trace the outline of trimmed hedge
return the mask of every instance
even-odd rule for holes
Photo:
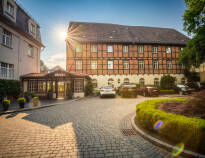
[[[160,90],[160,94],[175,94],[175,90],[171,89],[172,90]]]
[[[187,100],[184,98],[179,98],[175,99],[158,99],[145,101],[137,105],[136,110],[136,121],[143,127],[153,132],[155,132],[164,137],[176,143],[183,143],[190,148],[195,151],[203,151],[205,147],[205,120],[198,118],[190,118],[185,116],[173,114],[171,113],[167,113],[158,109],[156,109],[159,105],[160,104],[167,101],[173,100],[181,102]],[[154,123],[160,119],[163,123],[162,127],[158,130],[154,130],[153,127]]]
[[[126,98],[136,98],[137,96],[137,94],[136,90],[131,89],[130,91],[129,88],[124,88],[121,92],[121,97]]]

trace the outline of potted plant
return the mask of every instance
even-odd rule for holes
[[[39,105],[40,103],[39,98],[37,97],[33,97],[32,102],[34,107]]]
[[[11,101],[6,99],[2,101],[3,109],[3,111],[7,111],[9,108],[10,102]]]
[[[18,98],[18,100],[17,100],[20,108],[24,108],[25,103],[26,101],[24,97],[20,97],[22,98]]]

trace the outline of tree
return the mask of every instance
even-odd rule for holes
[[[205,62],[205,0],[185,0],[186,6],[187,6],[187,10],[185,12],[183,17],[184,21],[184,30],[188,32],[189,35],[193,35],[193,37],[189,42],[188,40],[187,45],[184,49],[180,54],[180,59],[179,61],[185,65],[187,71],[189,71],[191,67],[199,67],[201,63]]]
[[[176,79],[175,78],[169,75],[166,75],[162,76],[162,77],[160,81],[160,85],[161,89],[167,90],[172,89],[173,89],[174,83],[175,85],[175,81]]]
[[[46,66],[42,60],[40,60],[40,72],[47,72],[48,71],[48,67]]]
[[[86,96],[94,94],[93,93],[93,85],[90,79],[85,87],[85,94]]]

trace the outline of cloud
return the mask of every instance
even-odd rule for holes
[[[66,53],[59,53],[54,55],[53,55],[46,61],[45,62],[46,65],[50,68],[52,68],[58,65],[65,69],[66,67]]]

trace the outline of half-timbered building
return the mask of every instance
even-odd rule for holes
[[[66,67],[67,71],[88,74],[92,79],[95,87],[99,88],[104,85],[112,84],[116,87],[123,83],[155,84],[159,84],[160,78],[164,75],[169,74],[175,77],[177,84],[186,81],[183,74],[184,70],[184,66],[179,64],[178,61],[180,52],[186,44],[189,39],[188,37],[179,32],[174,29],[166,28],[149,27],[139,26],[128,26],[112,24],[79,22],[70,22],[68,30],[68,35],[66,41]]]

